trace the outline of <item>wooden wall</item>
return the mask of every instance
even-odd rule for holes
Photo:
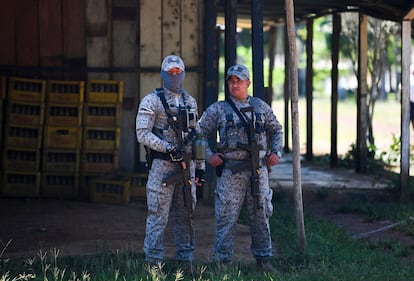
[[[196,0],[0,0],[0,32],[2,39],[0,46],[0,66],[10,66],[10,70],[0,74],[8,76],[13,75],[45,79],[74,80],[105,79],[124,80],[124,97],[121,112],[121,131],[120,168],[127,170],[143,169],[145,154],[142,147],[137,144],[135,133],[135,115],[140,100],[155,88],[162,86],[159,73],[162,60],[166,55],[175,54],[182,56],[187,68],[184,88],[199,100],[202,109],[202,75],[200,71],[203,57],[203,15],[204,1]],[[38,66],[46,68],[38,70]]]
[[[140,82],[139,95],[140,99],[157,87],[161,86],[161,81],[159,73],[161,63],[164,57],[170,54],[175,54],[182,57],[186,66],[186,77],[183,84],[184,88],[199,101],[199,107],[201,108],[202,95],[201,90],[203,76],[200,71],[203,58],[203,17],[204,1],[194,0],[141,0],[140,9],[140,66],[147,70],[140,72]],[[142,146],[140,152],[140,162],[144,163],[144,154]]]
[[[2,0],[0,11],[0,33],[2,36],[2,44],[0,44],[0,65],[26,66],[35,67],[41,66],[54,67],[69,66],[73,65],[84,67],[85,57],[85,25],[84,0]],[[53,71],[41,72],[30,71],[14,73],[23,76],[54,78],[84,78],[78,73],[65,73]]]

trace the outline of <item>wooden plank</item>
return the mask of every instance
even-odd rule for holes
[[[70,60],[74,59],[78,60],[86,58],[85,25],[86,20],[85,17],[85,0],[62,0],[63,10],[62,16],[63,42],[63,56],[65,60]]]
[[[202,35],[203,33],[201,29],[202,21],[201,23],[202,18],[200,8],[202,6],[201,1],[193,0],[182,0],[182,19],[181,29],[182,28],[181,35],[182,33],[181,51],[182,57],[186,64],[186,66],[196,66],[199,64],[199,60],[202,56],[202,48],[200,47],[202,42]]]
[[[16,0],[16,8],[15,12],[16,26],[16,50],[17,56],[16,65],[30,65],[34,66],[39,64],[39,45],[38,38],[39,34],[38,17],[38,0]]]
[[[163,0],[162,7],[162,12],[161,16],[162,24],[162,51],[163,57],[171,54],[182,55],[181,40],[181,29],[182,21],[181,14],[182,12],[180,0]]]
[[[107,36],[108,32],[107,27],[108,18],[107,1],[97,0],[87,0],[86,3],[86,32],[87,36],[92,36],[96,37],[101,36]]]
[[[61,11],[62,7],[60,1],[50,0],[39,0],[39,39],[40,65],[47,66],[53,66],[62,65],[62,16]]]
[[[2,6],[0,10],[0,31],[2,42],[0,45],[0,64],[7,65],[11,65],[15,64],[15,16],[14,18],[15,12],[15,0],[2,0]]]
[[[161,0],[141,0],[140,13],[140,61],[141,67],[155,67],[159,68],[161,64],[162,56],[161,48],[162,44],[161,29],[161,18],[154,15],[161,15]]]
[[[135,21],[125,20],[114,20],[113,23],[113,66],[137,66],[137,60],[138,52],[137,54],[138,49],[136,44],[137,40],[137,29]]]

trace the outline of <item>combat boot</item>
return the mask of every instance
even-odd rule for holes
[[[277,272],[276,268],[272,265],[270,257],[257,257],[256,259],[257,263],[257,267],[259,271],[271,273]]]

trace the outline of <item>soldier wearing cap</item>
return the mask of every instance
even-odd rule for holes
[[[219,141],[216,147],[206,147],[206,161],[213,167],[221,167],[217,176],[217,183],[215,191],[215,205],[216,235],[213,250],[213,261],[221,265],[231,261],[234,253],[234,240],[237,222],[243,204],[249,217],[252,238],[251,251],[256,259],[258,268],[264,271],[271,272],[276,271],[271,262],[272,252],[272,247],[269,223],[269,219],[273,212],[272,197],[273,192],[269,186],[268,173],[268,167],[278,164],[281,156],[282,138],[282,127],[269,105],[262,100],[248,95],[248,87],[250,86],[249,71],[244,65],[237,64],[228,69],[226,79],[230,95],[225,101],[218,101],[207,108],[200,119],[199,124],[204,140],[218,132]],[[254,137],[261,148],[259,152],[260,167],[259,178],[259,193],[256,199],[251,193],[251,183],[252,169],[239,170],[233,169],[242,166],[249,166],[244,162],[252,160],[248,150],[242,148],[240,144],[249,145],[249,128],[246,124],[254,124]]]
[[[183,89],[182,85],[185,75],[185,66],[181,58],[175,55],[168,55],[162,62],[160,75],[163,81],[163,87],[156,89],[143,98],[139,106],[136,118],[136,134],[138,142],[144,145],[150,154],[148,182],[146,186],[148,211],[146,221],[146,236],[144,242],[144,251],[147,263],[158,264],[164,260],[164,248],[163,243],[165,230],[167,225],[170,209],[175,221],[174,233],[176,245],[176,259],[189,265],[192,271],[191,262],[193,258],[194,246],[194,231],[191,217],[184,206],[183,191],[183,181],[165,186],[165,176],[180,173],[183,161],[183,151],[192,156],[192,141],[185,142],[183,147],[179,147],[177,133],[169,122],[169,118],[176,120],[184,115],[186,122],[180,133],[185,138],[190,140],[194,130],[197,130],[197,101]],[[196,207],[195,185],[200,178],[195,178],[195,169],[204,169],[202,161],[190,161],[191,182],[192,208]]]

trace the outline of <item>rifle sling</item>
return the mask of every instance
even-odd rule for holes
[[[246,120],[244,116],[242,115],[240,111],[236,106],[233,101],[229,98],[227,98],[226,101],[232,108],[234,111],[238,116],[243,125],[243,126],[250,135],[250,125]]]

